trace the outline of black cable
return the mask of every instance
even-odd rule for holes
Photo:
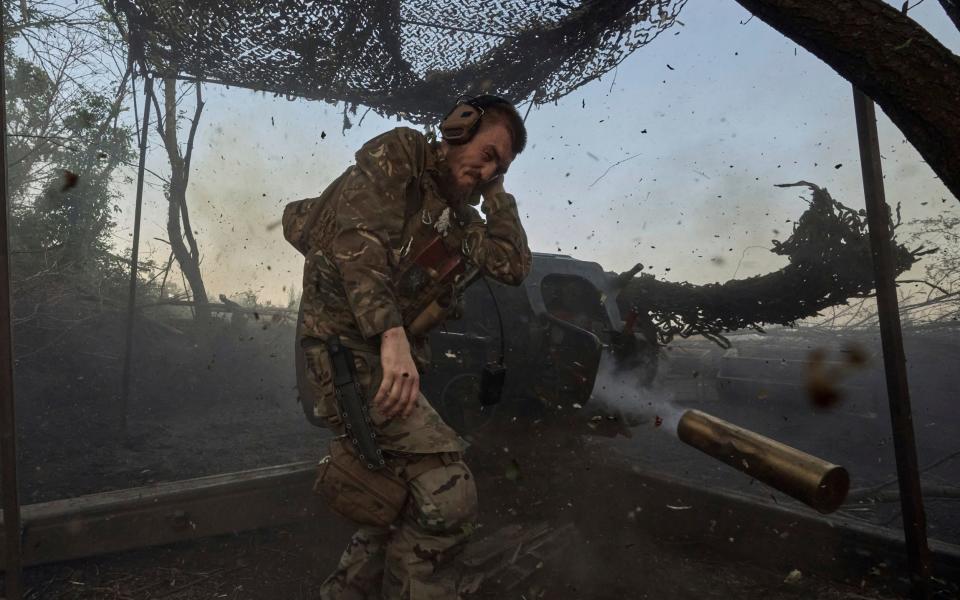
[[[498,320],[500,341],[500,355],[498,363],[499,365],[503,366],[505,361],[505,338],[503,321],[498,301],[489,282],[482,274],[481,277],[488,291],[493,302]]]

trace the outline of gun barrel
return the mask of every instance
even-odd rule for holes
[[[681,417],[677,430],[679,438],[685,443],[826,514],[834,511],[844,502],[849,488],[849,475],[846,469],[756,433],[697,410],[688,410]]]

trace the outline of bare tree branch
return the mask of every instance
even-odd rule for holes
[[[164,104],[164,125],[161,135],[171,167],[171,175],[169,188],[167,229],[169,241],[183,276],[197,304],[196,317],[203,324],[209,320],[210,312],[207,306],[208,300],[199,265],[199,251],[191,229],[186,204],[186,192],[189,179],[189,165],[180,149],[177,134],[177,105],[176,80],[172,78],[163,78]],[[197,82],[197,104],[187,143],[186,154],[192,158],[192,149],[203,106],[202,95]]]
[[[194,116],[191,123],[185,152],[184,163],[184,189],[189,180],[192,156],[196,134],[204,104],[202,97],[201,86],[201,82],[196,82],[196,104]],[[199,260],[199,250],[195,239],[190,221],[188,208],[185,196],[181,200],[181,215],[183,222],[185,236],[191,251],[191,255],[195,260]]]
[[[949,291],[934,283],[925,280],[909,279],[896,280],[896,284],[905,284],[910,283],[923,284],[928,286],[933,289],[938,291],[944,294],[949,294]]]

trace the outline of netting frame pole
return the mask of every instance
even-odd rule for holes
[[[134,347],[134,333],[139,252],[140,233],[142,217],[142,205],[148,137],[149,133],[151,104],[153,99],[153,78],[144,68],[144,108],[139,149],[133,237],[130,263],[131,267],[127,312],[127,321],[124,358],[121,387],[121,412],[122,434],[128,435],[128,411],[132,370],[132,358]]]
[[[889,210],[885,197],[881,160],[874,102],[854,85],[853,96],[868,227],[876,287],[877,310],[883,354],[904,533],[911,587],[911,599],[916,600],[928,600],[930,592],[931,561],[927,538],[925,511],[922,496],[903,341],[895,279],[896,275]]]
[[[9,202],[7,184],[7,135],[5,75],[6,69],[5,52],[0,52],[0,109],[0,128],[3,138],[0,142],[0,214],[0,310],[2,314],[0,321],[0,417],[0,460],[2,496],[4,545],[5,556],[4,592],[6,600],[22,600],[22,533],[17,468],[16,433],[12,331],[12,308],[10,278],[9,223]],[[0,48],[5,48],[6,31],[0,31]]]

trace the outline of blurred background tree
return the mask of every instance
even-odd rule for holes
[[[7,113],[8,190],[11,215],[11,256],[14,314],[18,346],[53,343],[63,333],[89,320],[106,307],[121,307],[130,272],[124,240],[116,239],[117,217],[121,212],[122,196],[116,184],[129,177],[123,168],[135,158],[134,129],[122,114],[131,89],[126,49],[116,28],[95,2],[80,2],[68,7],[42,2],[4,4]]]

